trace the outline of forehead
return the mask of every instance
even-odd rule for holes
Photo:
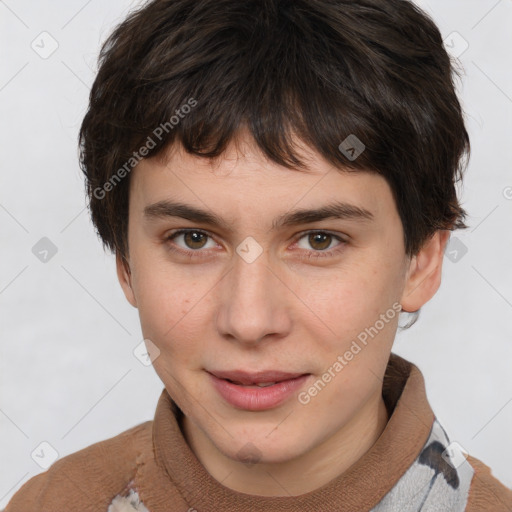
[[[306,169],[289,169],[269,160],[258,148],[251,137],[242,136],[229,144],[225,152],[213,160],[187,153],[182,146],[177,144],[168,149],[162,156],[141,161],[132,172],[130,203],[140,213],[150,205],[170,199],[214,211],[227,212],[227,218],[234,222],[244,213],[265,214],[276,213],[293,208],[321,207],[328,203],[339,202],[370,212],[375,217],[384,215],[395,207],[390,187],[383,177],[374,172],[354,170],[344,170],[333,166],[314,150],[298,143],[300,159],[307,165]]]

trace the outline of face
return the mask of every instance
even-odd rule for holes
[[[345,172],[331,166],[312,150],[302,145],[302,154],[310,164],[307,172],[286,169],[265,159],[247,136],[213,162],[189,155],[177,145],[165,160],[143,160],[131,174],[128,268],[118,262],[118,274],[128,300],[138,308],[143,333],[160,351],[153,364],[166,389],[185,414],[189,427],[227,458],[240,461],[241,453],[267,463],[288,461],[318,447],[366,413],[368,405],[380,397],[383,377],[397,327],[399,306],[419,292],[417,272],[429,270],[429,260],[408,259],[404,252],[403,230],[390,187],[380,175],[368,172]]]

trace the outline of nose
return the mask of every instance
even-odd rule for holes
[[[216,316],[217,326],[220,335],[247,346],[259,345],[264,339],[268,340],[285,337],[290,331],[292,322],[289,307],[290,298],[293,294],[283,281],[269,265],[268,259],[264,251],[256,260],[249,263],[236,254],[234,258],[233,266],[230,271],[221,282],[219,309]]]

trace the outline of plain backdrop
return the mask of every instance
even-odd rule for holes
[[[64,456],[152,418],[163,386],[151,366],[144,366],[132,353],[142,340],[137,311],[127,303],[117,281],[113,256],[104,253],[87,215],[82,175],[77,164],[77,133],[86,107],[100,43],[137,3],[124,0],[57,0],[51,1],[0,0],[0,159],[1,177],[0,198],[1,254],[0,277],[1,352],[0,365],[0,508],[4,506],[17,489],[56,456]],[[437,22],[452,54],[458,57],[466,75],[458,86],[472,143],[472,157],[461,193],[464,208],[469,212],[470,229],[454,233],[444,263],[441,291],[423,309],[416,325],[397,336],[394,351],[416,364],[423,373],[431,406],[452,440],[488,465],[502,482],[512,488],[512,170],[512,72],[509,50],[512,46],[512,2],[508,0],[431,0],[419,3]]]

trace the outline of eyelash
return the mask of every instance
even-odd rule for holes
[[[326,234],[341,242],[333,249],[320,251],[310,250],[307,255],[301,257],[308,260],[312,259],[329,257],[333,257],[345,248],[347,241],[340,237],[328,231],[322,230],[312,230],[301,233],[296,242],[308,235],[315,234]],[[185,250],[169,244],[168,250],[191,258],[198,258],[208,257],[201,255],[204,251],[199,249],[195,250]],[[180,235],[192,232],[200,233],[211,239],[212,237],[206,232],[200,229],[181,229],[174,232],[165,238],[166,241],[171,241]]]

